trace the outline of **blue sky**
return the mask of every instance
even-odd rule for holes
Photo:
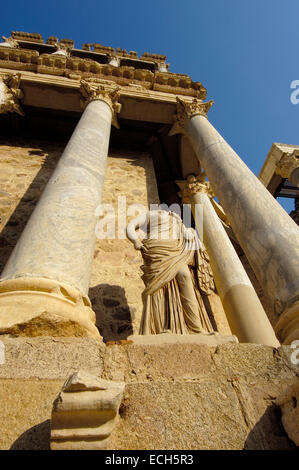
[[[104,45],[134,50],[140,54],[148,52],[165,54],[170,65],[170,71],[189,74],[194,81],[201,81],[208,90],[208,99],[214,99],[215,103],[209,113],[209,119],[256,175],[258,173],[273,141],[299,145],[299,105],[292,104],[290,100],[291,89],[290,85],[293,80],[299,80],[299,35],[298,30],[299,0],[139,0],[115,1],[89,0],[50,0],[46,2],[33,0],[2,1],[0,22],[2,35],[9,36],[11,30],[17,30],[41,33],[45,40],[51,35],[74,40],[76,47],[80,48],[84,42],[98,42]],[[284,206],[289,212],[294,206],[288,200]]]

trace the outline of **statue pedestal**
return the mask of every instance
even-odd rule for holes
[[[163,333],[155,335],[132,335],[127,338],[127,341],[131,341],[137,345],[153,345],[176,344],[203,344],[209,346],[217,346],[221,344],[228,343],[238,343],[237,337],[233,335],[222,335],[218,333],[212,333],[204,334],[202,333],[186,335],[180,335],[169,333]]]

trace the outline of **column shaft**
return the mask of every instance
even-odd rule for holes
[[[229,239],[211,203],[208,195],[203,192],[192,194],[193,209],[196,221],[196,207],[203,206],[203,240],[209,255],[216,286],[224,308],[232,333],[236,335],[240,342],[249,342],[278,347],[279,343],[267,316],[242,264]]]
[[[197,156],[205,170],[206,174],[228,217],[232,227],[259,281],[268,294],[273,298],[275,312],[280,318],[275,328],[278,338],[283,342],[287,343],[295,339],[299,339],[299,238],[299,230],[295,223],[210,123],[205,116],[197,114],[186,120],[186,131],[191,140]]]

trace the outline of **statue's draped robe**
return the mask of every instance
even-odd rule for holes
[[[177,239],[171,236],[163,240],[150,237],[143,239],[142,253],[145,264],[141,267],[144,273],[142,277],[146,287],[143,292],[143,312],[139,334],[159,334],[168,329],[175,334],[183,334],[198,333],[204,330],[210,332],[214,331],[204,305],[199,289],[209,295],[214,289],[214,283],[207,253],[198,238],[195,231],[188,228],[189,240],[186,236],[186,230],[181,220],[169,213],[169,227],[165,227],[161,220],[156,220],[156,229],[160,237],[163,232],[167,237],[167,231],[172,234],[173,224],[177,223],[178,233]],[[190,299],[185,299],[180,291],[176,276],[181,267],[187,264],[191,272],[194,289],[197,299],[196,303]]]

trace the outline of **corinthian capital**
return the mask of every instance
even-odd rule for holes
[[[81,100],[81,104],[84,109],[91,101],[98,100],[105,101],[109,106],[112,112],[112,123],[115,127],[119,128],[117,119],[116,114],[120,112],[121,108],[121,104],[118,101],[120,95],[119,91],[121,87],[116,87],[112,89],[109,89],[105,86],[101,84],[97,84],[96,86],[91,86],[91,84],[84,80],[81,80],[80,92],[83,97],[83,100]]]
[[[21,76],[20,72],[15,74],[8,74],[1,79],[0,80],[0,114],[4,114],[10,112],[15,112],[21,115],[25,115],[24,114],[18,101],[23,97],[23,93],[20,89],[20,84]]]
[[[215,196],[209,181],[205,181],[206,176],[204,172],[203,172],[197,176],[191,175],[188,176],[187,180],[177,181],[176,182],[180,188],[180,195],[184,203],[192,203],[192,196],[199,193],[206,193],[211,199]]]
[[[180,133],[185,134],[185,128],[187,120],[196,115],[201,115],[207,117],[207,113],[211,107],[214,101],[212,100],[208,102],[202,102],[201,100],[194,98],[192,102],[187,102],[177,97],[177,111],[174,117],[174,123],[168,135],[172,135]]]
[[[290,177],[292,173],[295,169],[299,167],[299,150],[297,149],[290,153],[284,153],[283,155],[277,164],[275,172],[283,178],[291,179],[290,178]]]

